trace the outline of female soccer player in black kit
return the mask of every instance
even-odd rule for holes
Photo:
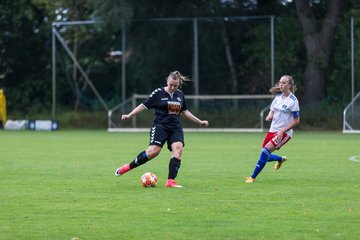
[[[149,98],[135,108],[128,114],[122,115],[121,119],[124,121],[129,119],[138,114],[146,109],[155,109],[155,114],[152,127],[150,131],[150,142],[148,148],[140,153],[131,163],[123,165],[115,171],[115,176],[119,176],[139,166],[156,157],[160,152],[166,141],[168,148],[173,153],[169,163],[169,170],[168,179],[165,186],[181,188],[182,186],[177,184],[174,180],[176,178],[181,162],[182,150],[184,146],[184,135],[180,120],[180,115],[200,125],[206,127],[210,124],[205,120],[201,120],[192,114],[187,108],[184,93],[180,89],[184,82],[189,80],[178,71],[175,71],[170,73],[166,80],[167,82],[167,86],[155,89],[150,95]]]

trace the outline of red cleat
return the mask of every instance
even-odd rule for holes
[[[177,184],[174,180],[175,179],[168,179],[165,185],[166,187],[177,188],[182,188],[183,186]]]
[[[116,168],[115,175],[116,176],[120,176],[124,174],[130,170],[130,164],[126,164],[121,167],[117,169]]]

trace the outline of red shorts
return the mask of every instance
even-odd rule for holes
[[[284,145],[291,139],[291,137],[285,133],[283,135],[281,141],[277,142],[276,140],[277,132],[268,132],[263,142],[262,147],[263,149],[269,141],[270,142],[275,146],[275,148],[278,150]]]

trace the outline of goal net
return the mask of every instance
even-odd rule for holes
[[[242,132],[262,132],[265,127],[268,127],[264,121],[264,116],[268,111],[273,95],[186,95],[186,102],[188,107],[191,112],[200,118],[208,120],[210,125],[208,128],[201,128],[190,121],[182,118],[182,124],[185,131]],[[133,96],[112,109],[108,111],[108,132],[115,132],[138,131],[149,131],[154,114],[153,110],[145,111],[128,121],[121,121],[121,115],[129,112],[146,99],[149,95],[144,95],[134,94]]]
[[[360,91],[347,106],[344,110],[343,113],[343,133],[360,133]]]

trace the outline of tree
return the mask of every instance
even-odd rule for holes
[[[10,111],[27,111],[28,108],[32,108],[40,106],[49,106],[49,102],[51,94],[48,90],[51,86],[47,78],[49,74],[49,58],[47,54],[50,50],[48,38],[50,30],[48,26],[51,19],[48,9],[52,3],[44,0],[34,1],[25,0],[19,1],[3,0],[0,4],[0,75],[1,75],[0,84],[5,90],[7,97],[7,103]]]
[[[324,96],[325,90],[326,74],[328,69],[336,32],[344,7],[346,1],[340,0],[331,0],[328,5],[324,13],[324,17],[321,22],[317,17],[314,8],[309,1],[295,0],[296,7],[298,16],[302,24],[307,56],[307,63],[304,78],[305,89],[303,99],[303,104],[308,105],[308,104],[320,102]]]

